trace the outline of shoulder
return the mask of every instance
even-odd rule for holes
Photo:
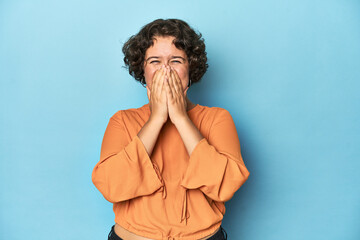
[[[116,121],[121,122],[133,121],[137,119],[143,119],[149,116],[150,111],[149,106],[149,104],[145,104],[145,105],[135,108],[131,108],[119,110],[112,115],[111,118],[112,119]]]
[[[219,123],[228,124],[233,122],[233,119],[230,113],[227,109],[221,107],[215,106],[208,106],[200,105],[198,113],[196,117],[200,121],[205,125],[211,128],[212,127],[218,125]]]
[[[210,117],[214,119],[221,117],[219,118],[227,117],[227,118],[231,117],[231,116],[230,112],[226,109],[221,107],[214,106],[210,106],[200,105],[201,109],[200,111],[205,115],[207,115],[207,117]]]
[[[233,119],[229,111],[223,108],[219,107],[215,107],[216,111],[215,113],[214,113],[212,126],[216,126],[220,124],[223,125],[223,124],[227,125],[229,124],[233,124]]]

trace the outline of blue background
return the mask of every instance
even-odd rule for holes
[[[327,239],[360,239],[360,157],[360,109],[360,1],[353,0],[237,1],[102,1],[86,0],[32,1],[2,0],[0,4],[0,104],[1,108],[0,137],[0,188],[0,239],[95,239],[106,239],[114,220],[111,203],[107,202],[91,182],[91,173],[99,158],[102,138],[109,119],[117,110],[141,106],[147,102],[146,90],[131,78],[123,67],[121,45],[145,24],[157,18],[181,18],[203,34],[206,41],[210,68],[202,80],[188,91],[190,100],[203,105],[224,107],[232,114],[239,134],[243,158],[251,174],[248,180],[226,205],[227,209],[223,224],[230,240]]]

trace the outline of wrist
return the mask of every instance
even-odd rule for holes
[[[184,116],[176,118],[173,123],[174,123],[175,126],[180,126],[190,122],[192,123],[192,122],[188,116],[189,115],[184,115]]]
[[[148,122],[148,124],[154,125],[156,126],[160,126],[164,125],[167,120],[168,119],[164,119],[157,117],[153,117],[155,116],[150,115]]]

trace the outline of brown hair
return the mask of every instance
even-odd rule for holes
[[[128,41],[123,45],[122,51],[124,54],[124,60],[125,66],[128,70],[130,75],[134,77],[138,81],[145,84],[144,71],[144,61],[146,50],[154,44],[153,39],[158,36],[162,37],[171,36],[175,37],[174,42],[175,46],[186,53],[189,63],[189,77],[192,83],[195,83],[199,81],[205,73],[208,67],[207,60],[207,54],[205,50],[205,44],[203,39],[201,33],[196,33],[185,21],[177,19],[157,19],[142,27],[139,33],[130,37]]]

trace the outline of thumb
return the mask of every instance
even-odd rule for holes
[[[187,94],[187,90],[188,92],[189,87],[187,87],[184,92],[184,96],[188,95]]]
[[[147,95],[150,102],[151,93],[150,88],[149,90],[148,86],[146,86],[147,91]]]

